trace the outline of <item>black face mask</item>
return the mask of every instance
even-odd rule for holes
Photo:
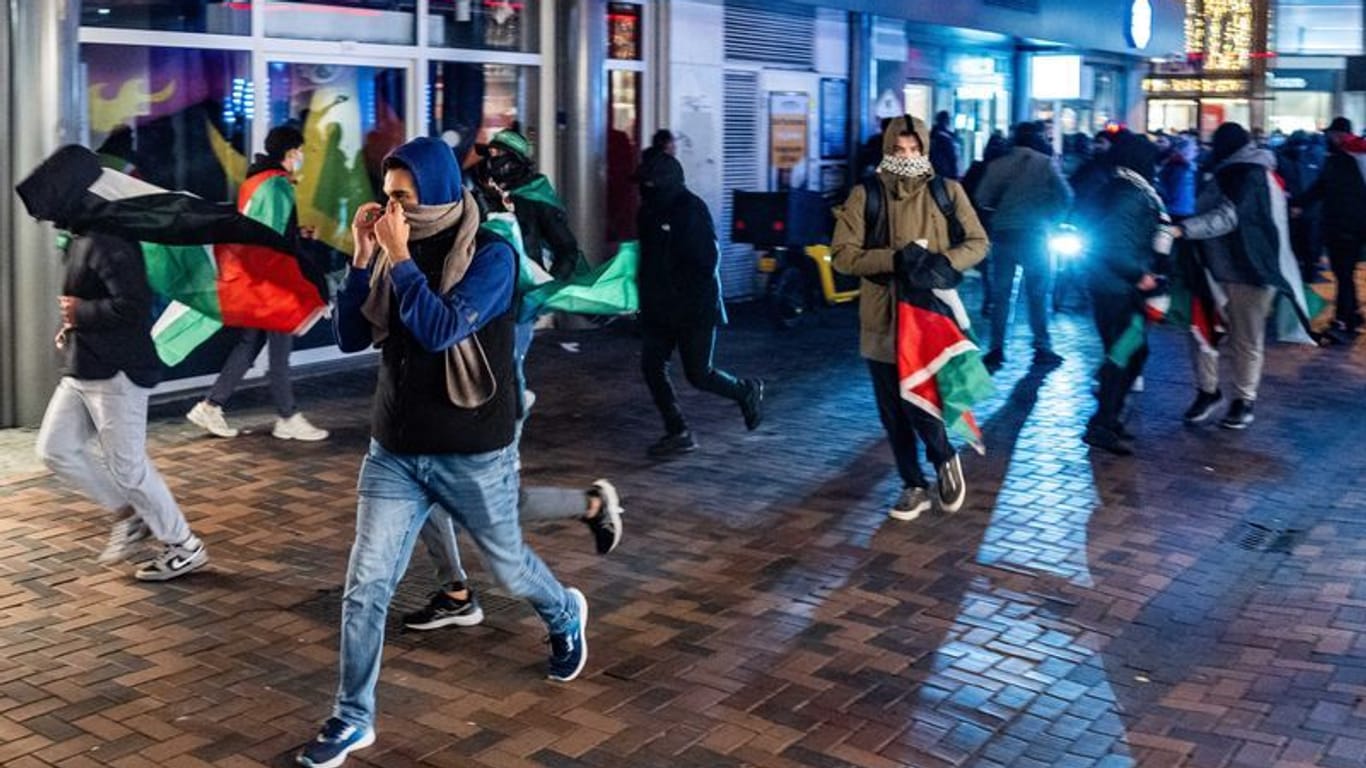
[[[526,174],[527,169],[525,163],[518,157],[508,154],[504,154],[487,158],[488,175],[492,180],[502,185],[519,180]]]

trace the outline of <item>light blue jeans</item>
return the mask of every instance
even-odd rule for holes
[[[355,541],[349,559],[342,609],[340,680],[334,716],[360,729],[372,726],[375,712],[375,689],[379,674],[388,606],[410,559],[418,535],[433,505],[438,505],[472,537],[497,580],[511,595],[526,598],[553,634],[570,631],[578,620],[576,603],[540,559],[523,541],[517,513],[518,480],[516,444],[482,454],[403,455],[391,453],[373,439],[360,471]]]

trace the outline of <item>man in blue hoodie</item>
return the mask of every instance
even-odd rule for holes
[[[418,533],[435,504],[473,537],[495,577],[510,593],[526,598],[547,625],[551,648],[548,677],[559,682],[577,678],[586,660],[587,601],[579,590],[562,586],[522,538],[518,518],[517,448],[515,438],[518,390],[513,359],[516,260],[510,244],[479,226],[480,215],[472,196],[462,189],[460,170],[449,148],[441,140],[419,137],[396,149],[383,163],[385,207],[373,202],[359,208],[352,224],[355,246],[351,267],[337,297],[336,335],[340,349],[352,353],[377,344],[382,356],[372,416],[372,438],[359,476],[356,533],[343,596],[339,687],[333,714],[297,757],[302,766],[340,767],[349,752],[374,743],[375,698],[388,606],[410,559]]]

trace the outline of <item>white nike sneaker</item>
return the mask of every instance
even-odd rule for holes
[[[288,418],[277,418],[272,433],[274,437],[286,440],[297,440],[309,442],[325,440],[330,433],[313,425],[300,413],[296,413]]]
[[[189,539],[180,544],[168,544],[156,558],[140,567],[134,574],[139,581],[167,581],[194,571],[206,564],[209,558],[203,542],[192,534]]]
[[[188,420],[213,435],[224,438],[233,438],[239,434],[239,430],[228,425],[224,418],[222,408],[207,401],[200,401],[185,415]]]
[[[130,512],[116,520],[111,528],[106,546],[97,559],[98,564],[109,564],[127,559],[133,555],[143,546],[143,542],[150,537],[150,529],[140,517]]]

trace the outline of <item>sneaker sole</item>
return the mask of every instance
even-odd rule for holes
[[[888,516],[893,519],[904,522],[910,522],[915,520],[932,507],[928,500],[909,510],[902,510],[894,508],[888,512]]]
[[[278,439],[285,440],[296,440],[302,442],[318,442],[326,440],[329,437],[330,433],[325,432],[320,435],[313,435],[305,436],[282,434],[272,430],[272,436]]]
[[[614,536],[610,547],[604,552],[598,553],[602,555],[610,554],[619,544],[623,535],[622,520],[624,509],[620,503],[619,496],[613,484],[605,479],[598,479],[592,485],[598,489],[603,504],[600,512],[607,514],[613,528]]]
[[[1249,419],[1248,421],[1235,423],[1229,422],[1220,422],[1220,426],[1225,429],[1241,431],[1247,429],[1252,422]]]
[[[962,472],[961,461],[961,457],[956,456],[952,460],[956,467],[955,473],[958,482],[959,492],[955,499],[944,499],[942,492],[938,494],[941,510],[946,513],[954,513],[960,510],[965,503],[966,495],[966,483]],[[943,485],[937,484],[941,490]]]
[[[448,626],[472,627],[479,625],[484,620],[485,616],[481,608],[476,608],[475,612],[470,614],[449,616],[422,623],[412,623],[404,622],[403,626],[408,629],[422,631],[437,629]]]
[[[235,438],[240,432],[240,430],[230,430],[227,432],[217,430],[205,421],[192,412],[186,415],[187,420],[199,427],[212,436],[226,439]]]
[[[585,667],[588,656],[587,630],[588,622],[588,606],[586,598],[580,590],[571,587],[567,590],[575,599],[579,607],[579,621],[582,632],[582,644],[579,664],[571,674],[563,676],[559,676],[552,674],[548,675],[548,679],[558,682],[570,682],[577,678]]]
[[[330,760],[322,762],[316,762],[306,759],[301,755],[296,758],[296,764],[310,768],[339,768],[345,761],[347,757],[351,752],[368,747],[374,744],[376,737],[375,731],[371,728],[361,739]]]
[[[209,558],[206,553],[201,557],[194,558],[182,568],[174,571],[138,571],[134,573],[136,580],[147,582],[162,582],[172,580],[198,570],[209,562]]]

